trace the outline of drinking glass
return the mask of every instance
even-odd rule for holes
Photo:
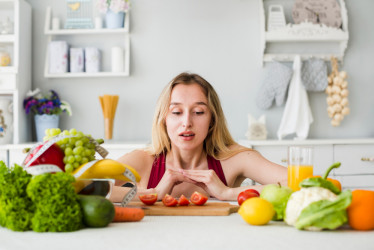
[[[313,176],[313,147],[293,146],[288,147],[288,185],[291,189],[295,191],[300,190],[299,183],[305,179]]]

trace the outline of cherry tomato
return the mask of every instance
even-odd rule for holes
[[[243,191],[238,195],[237,200],[239,205],[240,205],[246,200],[250,198],[257,197],[261,196],[260,195],[258,191],[254,189],[248,189],[244,191]]]
[[[203,194],[196,191],[191,195],[190,200],[191,202],[196,205],[204,205],[208,199],[208,197]]]
[[[182,206],[188,206],[190,203],[188,199],[182,194],[179,199],[179,205]]]
[[[139,198],[144,204],[149,205],[153,205],[157,200],[157,193],[152,193],[154,194],[149,194],[139,195]]]
[[[162,200],[162,201],[164,205],[170,207],[175,206],[179,203],[178,202],[175,198],[168,194],[166,194]]]

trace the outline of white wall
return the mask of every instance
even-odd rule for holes
[[[247,112],[257,117],[266,113],[269,138],[274,139],[282,116],[284,106],[270,109],[265,111],[257,108],[254,101],[261,82],[262,68],[260,64],[261,56],[260,45],[259,0],[132,0],[131,23],[131,68],[130,77],[123,78],[71,79],[47,79],[42,76],[47,43],[43,31],[46,5],[56,9],[63,7],[65,1],[57,0],[29,0],[33,9],[33,86],[44,90],[55,89],[61,97],[72,105],[74,116],[62,115],[61,129],[76,128],[97,137],[104,137],[103,119],[98,96],[104,94],[121,94],[114,127],[114,141],[146,141],[150,140],[151,123],[156,100],[163,87],[176,75],[183,71],[191,71],[201,75],[213,84],[220,96],[229,126],[234,138],[242,140],[247,129]],[[374,31],[372,24],[371,12],[374,8],[374,1],[368,0],[354,1],[346,0],[349,17],[349,27],[350,39],[343,66],[349,75],[349,97],[351,114],[345,118],[340,127],[332,127],[326,111],[326,95],[322,93],[308,93],[314,119],[309,135],[309,139],[373,137],[374,133],[374,88],[373,84],[374,72],[372,64],[374,52]]]

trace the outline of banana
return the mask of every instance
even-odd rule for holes
[[[101,178],[116,179],[126,181],[132,181],[128,178],[124,174],[127,168],[135,176],[136,182],[140,182],[140,177],[136,170],[130,166],[111,159],[103,159],[95,162],[96,163],[90,162],[86,163],[82,165],[73,171],[72,174],[75,178],[84,179]],[[85,166],[90,163],[89,167]]]

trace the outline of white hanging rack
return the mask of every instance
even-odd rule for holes
[[[263,61],[264,62],[278,61],[283,62],[287,62],[294,61],[295,56],[298,55],[300,56],[301,60],[307,60],[313,58],[318,58],[326,61],[330,61],[332,56],[333,57],[337,58],[340,61],[342,61],[343,56],[342,55],[326,54],[264,54]]]
[[[262,62],[277,61],[292,61],[296,55],[300,55],[302,60],[305,60],[311,58],[318,58],[328,61],[334,56],[340,61],[342,61],[347,47],[349,38],[348,29],[348,18],[346,6],[344,0],[338,0],[341,8],[342,24],[341,28],[328,27],[323,24],[316,24],[305,22],[298,24],[288,24],[284,27],[278,29],[266,30],[265,20],[266,18],[264,3],[268,0],[259,0],[262,13],[260,22],[262,29],[261,35],[262,45]],[[289,44],[292,50],[293,43],[301,46],[306,53],[286,53],[282,53],[282,49],[274,50],[274,47],[271,53],[266,51],[266,47],[270,44],[274,45],[285,44]],[[334,48],[330,53],[307,53],[322,44],[333,44]],[[281,0],[277,1],[281,4]],[[275,1],[271,1],[272,5]]]

